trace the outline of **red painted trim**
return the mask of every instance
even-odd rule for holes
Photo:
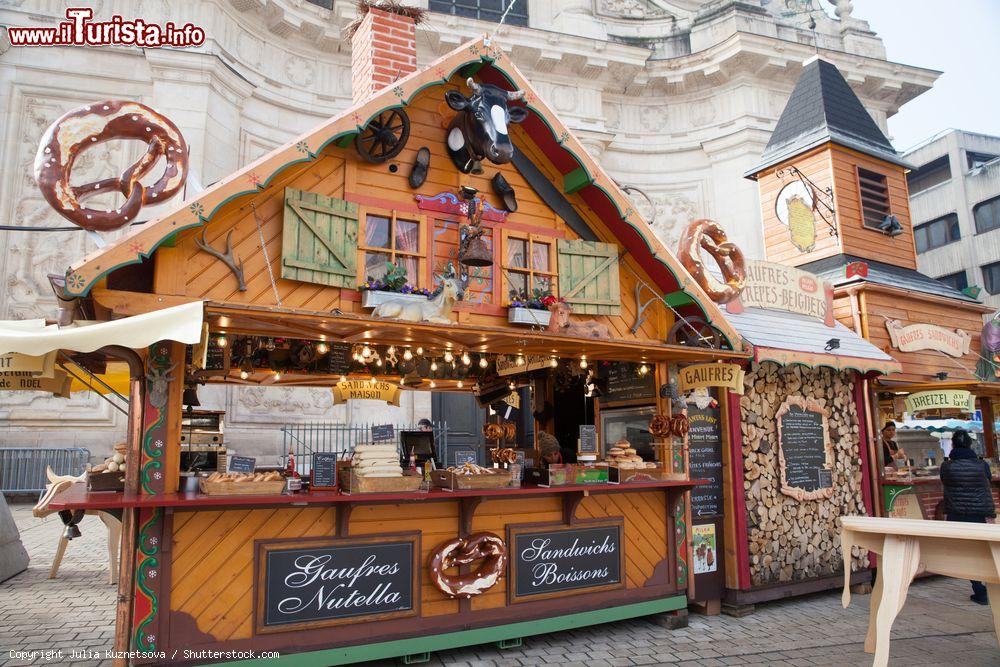
[[[859,453],[861,461],[863,498],[867,514],[871,516],[876,516],[871,490],[872,489],[871,478],[872,473],[869,454],[870,449],[865,406],[865,399],[864,383],[862,377],[856,373],[854,383],[854,397],[859,425]]]
[[[733,472],[732,479],[732,488],[736,543],[735,548],[739,588],[743,590],[750,590],[749,545],[745,491],[743,484],[743,476],[744,464],[742,452],[742,443],[740,395],[729,392],[727,398],[730,441],[730,458]]]

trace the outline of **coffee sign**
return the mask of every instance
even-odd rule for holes
[[[917,392],[905,397],[904,402],[905,412],[916,413],[934,409],[955,409],[970,413],[975,410],[975,396],[966,390],[933,390],[929,391]]]
[[[547,597],[620,588],[624,586],[623,521],[619,519],[609,522],[591,523],[570,527],[546,529],[535,526],[508,526],[508,543],[511,549],[510,554],[511,581],[509,585],[510,602],[516,602]]]
[[[968,332],[957,329],[949,329],[932,324],[920,323],[904,326],[900,320],[886,319],[886,325],[892,346],[900,351],[907,352],[930,350],[938,351],[953,357],[959,358],[970,352],[971,336]]]
[[[416,535],[400,535],[389,537],[342,539],[321,538],[286,541],[258,542],[256,555],[257,591],[256,633],[264,633],[318,627],[394,617],[416,615],[419,603],[419,543]]]
[[[744,307],[780,310],[812,316],[823,320],[827,326],[833,327],[835,323],[833,315],[833,285],[814,274],[792,267],[779,264],[754,260],[747,260],[745,285],[738,299],[727,304],[727,311],[739,314]]]
[[[678,374],[679,378],[678,388],[681,393],[687,393],[695,389],[711,387],[724,387],[737,394],[744,394],[744,370],[739,364],[717,363],[705,363],[687,366],[680,369]]]

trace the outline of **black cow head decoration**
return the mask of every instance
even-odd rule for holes
[[[524,99],[524,91],[507,91],[490,84],[477,84],[470,77],[467,81],[473,96],[468,97],[456,90],[448,91],[445,96],[448,105],[458,112],[449,125],[446,144],[448,152],[458,169],[464,173],[482,173],[481,160],[485,158],[495,164],[505,164],[511,161],[514,149],[508,134],[508,123],[521,123],[527,116],[527,110],[521,107],[508,107],[508,100]]]

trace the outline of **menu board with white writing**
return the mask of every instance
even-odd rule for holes
[[[723,511],[723,475],[721,410],[717,404],[707,406],[703,409],[693,405],[688,405],[688,415],[690,426],[688,437],[689,443],[689,466],[691,479],[703,479],[709,481],[693,488],[691,492],[691,508],[693,517],[704,517],[721,515]]]
[[[511,566],[511,581],[509,585],[509,596],[511,602],[618,588],[624,586],[623,522],[619,520],[551,529],[526,526],[520,527],[508,526],[508,544]]]
[[[824,409],[817,405],[811,405],[808,400],[797,397],[790,397],[777,413],[778,430],[779,458],[782,480],[782,492],[797,497],[801,500],[812,499],[829,495],[825,490],[832,487],[832,478],[821,471],[832,469],[832,450],[828,443],[827,418]]]
[[[257,633],[298,629],[417,614],[419,604],[418,573],[419,542],[416,536],[399,535],[388,537],[345,539],[321,538],[257,543]]]

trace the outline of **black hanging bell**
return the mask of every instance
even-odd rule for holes
[[[486,242],[481,235],[469,234],[463,239],[459,249],[458,257],[458,261],[465,266],[480,267],[491,266],[493,263],[492,254]]]

